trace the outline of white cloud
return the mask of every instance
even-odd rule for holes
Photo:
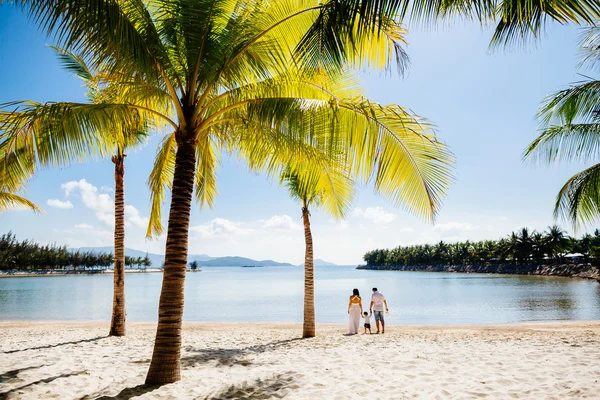
[[[114,236],[112,231],[106,229],[98,228],[86,223],[81,223],[79,224],[75,224],[73,227],[65,229],[54,229],[54,232],[59,233],[61,237],[61,241],[69,246],[74,248],[83,247],[108,246],[113,244]]]
[[[68,200],[67,201],[63,201],[56,199],[48,199],[47,201],[47,205],[51,207],[62,209],[70,209],[74,207],[72,203]]]
[[[103,192],[107,192],[110,193],[114,192],[114,189],[112,187],[108,186],[103,186],[99,189]]]
[[[92,230],[94,229],[91,225],[83,223],[81,224],[76,224],[74,227],[74,228],[84,230]]]
[[[297,231],[301,229],[300,225],[294,222],[294,221],[290,216],[286,215],[275,215],[263,222],[263,227],[268,230],[283,231]]]
[[[451,221],[451,222],[436,225],[433,229],[433,231],[440,232],[448,234],[458,234],[463,232],[472,231],[476,230],[478,228],[474,225],[469,223],[464,223]]]
[[[191,228],[191,231],[199,233],[202,238],[223,237],[233,235],[245,235],[253,232],[253,230],[249,228],[244,228],[242,223],[235,222],[221,218],[216,218],[206,224],[198,225]]]
[[[111,213],[115,207],[112,198],[107,194],[98,194],[98,190],[97,187],[89,183],[84,179],[77,181],[71,181],[61,185],[64,190],[67,197],[73,192],[79,191],[82,201],[86,207],[100,212]]]
[[[357,207],[353,212],[354,215],[362,218],[368,221],[375,223],[383,223],[385,224],[390,223],[396,218],[396,214],[385,210],[383,207],[371,207],[363,208]]]
[[[107,226],[114,227],[115,223],[115,218],[114,214],[110,213],[106,213],[99,211],[96,214],[97,219],[107,225]]]
[[[146,228],[149,222],[149,218],[142,217],[139,212],[134,206],[130,205],[126,205],[124,209],[126,222],[127,225],[132,226],[132,225],[139,228]]]
[[[67,197],[75,193],[79,193],[83,204],[88,208],[95,211],[96,218],[109,227],[114,227],[114,199],[108,194],[99,192],[97,187],[91,184],[84,179],[68,182],[61,185]],[[126,205],[124,210],[125,214],[125,222],[128,227],[146,228],[149,221],[148,217],[142,217],[138,209],[131,205]],[[104,185],[101,190],[105,191],[113,189]],[[71,205],[70,201],[66,201]]]

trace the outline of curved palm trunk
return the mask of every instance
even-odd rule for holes
[[[125,309],[125,294],[124,281],[125,277],[124,266],[125,262],[124,247],[124,240],[125,236],[124,225],[124,159],[125,155],[116,155],[111,158],[115,166],[114,176],[115,182],[115,219],[114,242],[114,282],[113,305],[111,323],[109,336],[125,336],[125,330],[126,316]]]
[[[304,313],[303,334],[303,338],[315,337],[315,319],[314,296],[314,276],[313,253],[313,247],[312,236],[309,217],[310,214],[305,202],[302,210],[305,238],[305,261],[304,300]]]
[[[171,203],[168,225],[164,271],[159,306],[158,324],[153,354],[150,367],[146,379],[146,384],[160,384],[176,382],[180,379],[180,366],[181,332],[184,301],[184,284],[188,252],[188,237],[196,160],[193,133],[179,140],[176,156]]]

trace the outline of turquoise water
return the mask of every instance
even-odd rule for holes
[[[357,270],[353,267],[324,267],[316,269],[316,314],[318,323],[347,323],[347,302],[353,288],[360,289],[367,309],[371,290],[374,285],[387,297],[390,308],[389,322],[393,324],[473,324],[560,320],[600,320],[600,284],[591,281],[563,278],[525,277],[515,276]],[[217,268],[204,268],[200,273],[188,273],[186,280],[184,321],[198,321],[301,322],[303,313],[303,270],[296,267],[240,268],[221,267]],[[0,279],[0,320],[110,320],[112,299],[112,275],[89,275],[83,276],[10,278]],[[126,297],[127,317],[129,321],[155,321],[162,277],[160,273],[126,275]]]

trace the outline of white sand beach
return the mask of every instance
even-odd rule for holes
[[[70,322],[30,322],[2,321],[0,325],[0,399],[124,399],[135,398],[154,399],[367,399],[545,399],[600,398],[600,322],[579,322],[453,327],[389,327],[385,335],[367,335],[345,336],[345,325],[318,325],[318,337],[306,340],[298,339],[302,327],[298,324],[199,323],[185,323],[181,382],[157,387],[142,386],[151,356],[155,324],[128,324],[128,337],[107,339],[108,323]]]

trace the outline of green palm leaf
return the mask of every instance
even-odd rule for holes
[[[582,224],[590,224],[597,220],[600,215],[600,164],[597,164],[576,174],[568,180],[559,192],[556,200],[554,213],[555,217],[570,221],[576,229]]]
[[[0,212],[10,209],[21,208],[27,208],[40,213],[44,211],[34,203],[27,199],[23,197],[7,192],[0,191]]]

